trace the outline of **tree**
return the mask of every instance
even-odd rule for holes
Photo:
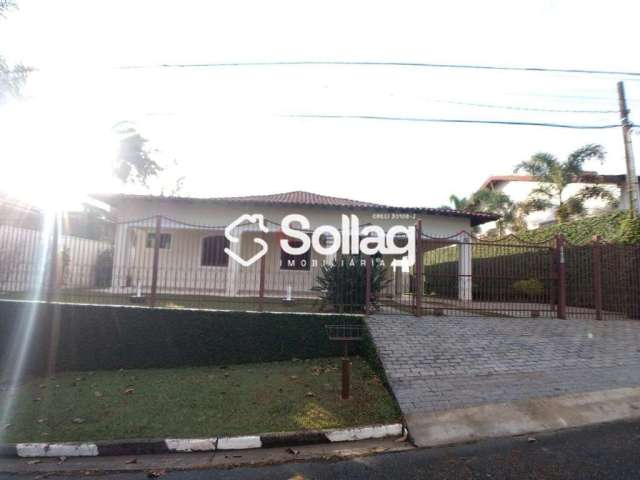
[[[22,65],[17,65],[12,68],[9,66],[4,58],[0,55],[0,104],[4,103],[9,97],[19,97],[22,88],[26,81],[27,74],[30,70]]]
[[[476,191],[472,196],[472,204],[475,210],[485,212],[498,214],[500,217],[496,222],[496,234],[503,237],[505,234],[526,230],[526,223],[524,219],[523,209],[520,204],[513,202],[509,196],[503,192],[484,189]]]
[[[531,212],[553,209],[556,220],[561,223],[586,213],[585,202],[589,199],[603,199],[611,206],[616,206],[617,200],[610,191],[598,184],[586,186],[573,195],[567,197],[566,188],[571,184],[579,182],[584,173],[583,166],[585,162],[594,159],[603,162],[605,157],[605,151],[601,145],[593,144],[588,144],[574,151],[562,162],[552,154],[543,152],[534,154],[530,159],[522,162],[515,167],[515,173],[523,171],[535,178],[541,184],[531,192],[522,209],[526,215]],[[593,182],[598,182],[596,177]]]
[[[120,142],[113,173],[122,183],[142,187],[148,192],[162,196],[166,195],[175,196],[179,194],[184,185],[185,176],[180,175],[179,163],[174,159],[166,159],[162,162],[155,160],[163,155],[160,150],[150,147],[147,139],[140,134],[136,126],[130,122],[120,122],[112,128],[120,136]]]
[[[513,202],[506,193],[483,189],[475,192],[470,197],[459,197],[453,194],[449,198],[452,206],[443,206],[443,208],[465,211],[473,211],[499,214],[501,218],[496,221],[496,232],[500,237],[509,231],[518,231],[526,228],[522,211],[519,205]]]
[[[0,0],[0,16],[4,16],[5,12],[9,10],[9,9],[16,8],[16,4],[14,0]]]
[[[18,97],[26,79],[29,69],[24,66],[19,64],[13,67],[9,66],[4,57],[0,55],[0,105],[6,101],[9,97]],[[6,12],[16,7],[15,1],[10,0],[0,0],[0,18],[5,17]]]
[[[446,205],[441,208],[451,209],[452,208],[456,210],[462,211],[469,210],[471,205],[471,199],[467,197],[459,197],[453,194],[449,198],[451,206]]]
[[[152,150],[147,146],[148,140],[139,133],[134,125],[128,122],[122,122],[113,127],[120,138],[120,142],[114,170],[114,174],[118,179],[124,183],[138,184],[147,188],[149,179],[157,176],[163,169],[156,161],[151,158]]]

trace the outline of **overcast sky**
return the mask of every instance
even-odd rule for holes
[[[637,36],[640,1],[545,1],[391,2],[215,1],[18,0],[19,9],[0,21],[0,54],[37,69],[29,78],[24,100],[0,107],[0,159],[3,173],[0,188],[24,193],[63,192],[69,195],[120,188],[109,177],[115,146],[110,127],[118,121],[134,121],[165,161],[176,158],[174,173],[187,176],[182,195],[225,196],[301,190],[397,205],[440,206],[450,194],[469,195],[489,175],[511,173],[513,166],[541,149],[561,156],[586,143],[602,143],[609,152],[604,166],[589,165],[609,174],[625,172],[620,130],[572,130],[535,127],[466,125],[359,120],[292,118],[296,114],[362,115],[540,121],[579,124],[616,124],[617,113],[558,113],[462,106],[448,101],[557,110],[617,110],[616,80],[625,79],[633,117],[640,122],[640,81],[625,77],[370,66],[255,66],[204,68],[153,68],[121,69],[117,67],[181,63],[294,61],[385,61],[476,64],[640,71]]]

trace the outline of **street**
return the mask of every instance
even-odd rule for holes
[[[317,461],[305,463],[290,463],[261,467],[244,467],[231,470],[205,470],[166,472],[158,472],[160,477],[168,480],[237,479],[383,479],[397,478],[406,479],[462,480],[471,479],[600,479],[611,478],[620,480],[637,479],[640,475],[640,421],[620,422],[527,437],[510,438],[484,441],[480,443],[433,449],[418,449],[402,452],[382,454],[336,462]],[[91,476],[78,472],[84,478],[96,478],[108,480],[134,480],[148,478],[149,472],[103,474]],[[11,479],[44,478],[42,473],[36,475],[22,475],[0,474],[0,480]]]

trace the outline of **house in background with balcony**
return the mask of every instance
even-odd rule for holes
[[[526,175],[499,175],[488,177],[483,183],[479,190],[490,190],[505,193],[515,204],[525,201],[533,190],[541,184],[534,177]],[[625,175],[601,175],[594,172],[585,172],[581,177],[579,182],[569,185],[565,191],[568,198],[587,186],[598,184],[609,189],[614,196],[619,199],[618,209],[627,210],[630,203],[628,188]],[[533,229],[555,223],[554,209],[529,213],[525,220],[529,229]],[[596,215],[610,210],[609,205],[602,199],[590,199],[586,201],[587,215]],[[492,228],[492,224],[486,224],[482,230]]]

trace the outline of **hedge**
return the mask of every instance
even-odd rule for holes
[[[490,257],[476,257],[476,249],[474,248],[472,263],[472,291],[474,300],[483,301],[548,301],[553,287],[551,278],[551,255],[549,250],[541,249],[508,255],[502,255]],[[458,260],[424,266],[425,282],[425,294],[435,293],[439,296],[447,298],[458,298]],[[512,287],[517,280],[524,280],[534,278],[541,281],[544,293],[537,298],[529,298]]]
[[[474,301],[517,302],[529,301],[547,303],[553,299],[557,288],[556,282],[552,280],[552,253],[547,250],[536,250],[517,254],[475,258],[472,259],[472,289]],[[630,318],[640,318],[640,246],[605,245],[601,247],[602,257],[602,290],[604,310],[625,313]],[[593,248],[590,244],[580,246],[568,246],[565,250],[567,301],[569,306],[594,308],[593,259]],[[433,293],[444,298],[458,298],[458,262],[446,261],[445,262],[424,266],[425,280],[424,288],[427,295]],[[542,287],[542,293],[535,297],[528,297],[513,287],[517,280],[539,279]]]
[[[16,367],[16,347],[20,345],[27,329],[29,312],[37,312],[29,337],[31,342],[25,369],[27,373],[43,373],[46,369],[52,327],[57,317],[60,331],[57,354],[56,370],[65,371],[109,369],[158,368],[185,366],[220,365],[337,356],[341,354],[342,344],[328,340],[324,325],[340,323],[362,323],[361,318],[355,316],[335,315],[213,311],[70,304],[51,304],[17,301],[0,301],[0,364],[10,370]],[[358,345],[351,348],[354,354],[358,354]]]
[[[600,235],[605,241],[614,242],[618,241],[622,224],[628,217],[627,211],[619,211],[575,220],[565,223],[555,224],[520,233],[517,235],[526,242],[539,242],[550,238],[558,234],[563,234],[567,241],[575,245],[582,245],[590,243],[594,235]]]
[[[544,241],[549,246],[554,246],[554,236],[561,233],[570,245],[574,246],[591,244],[595,235],[600,235],[605,242],[621,242],[623,236],[628,237],[639,234],[633,230],[633,225],[629,225],[630,221],[628,213],[624,211],[619,211],[580,219],[565,223],[551,225],[517,233],[519,246],[511,248],[502,246],[500,242],[490,238],[484,243],[474,245],[474,258],[491,257],[506,255],[512,255],[526,250],[528,244],[539,244]],[[433,265],[448,261],[457,261],[457,249],[455,245],[427,251],[424,255],[424,261],[426,265]],[[623,243],[634,243],[627,240]]]

